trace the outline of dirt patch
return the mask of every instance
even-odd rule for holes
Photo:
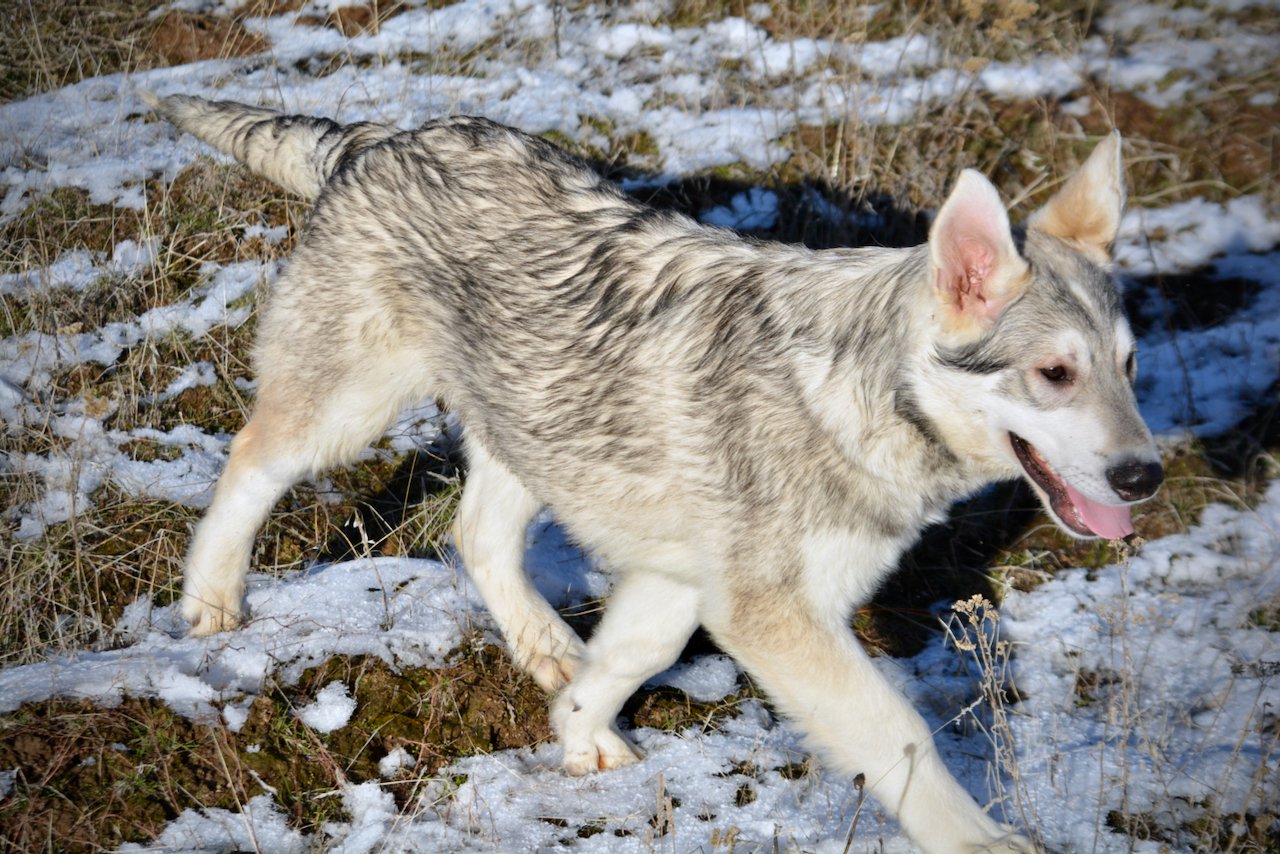
[[[45,657],[51,649],[97,645],[109,640],[108,629],[119,617],[124,607],[141,596],[150,596],[162,604],[173,600],[188,533],[196,512],[171,502],[125,496],[110,482],[92,495],[93,508],[81,508],[71,520],[50,525],[40,539],[10,541],[6,546],[6,583],[0,592],[0,658],[9,664]],[[0,497],[16,503],[32,500],[38,496],[17,488]]]
[[[169,234],[166,244],[175,244],[175,254],[189,255],[203,263],[212,260],[224,264],[255,257],[276,257],[286,254],[292,248],[293,238],[309,205],[268,180],[254,174],[247,168],[238,164],[218,164],[202,159],[184,170],[167,186],[156,184],[149,193],[149,207],[160,212]],[[253,227],[270,228],[287,225],[287,236],[280,243],[265,245],[260,237],[246,238],[246,229]]]
[[[232,16],[237,20],[243,20],[249,17],[269,17],[290,12],[296,12],[306,5],[306,0],[250,0],[233,10]]]
[[[332,11],[327,16],[307,15],[299,16],[295,23],[299,25],[325,26],[335,29],[347,37],[351,37],[365,33],[376,34],[383,22],[402,13],[410,8],[402,3],[392,2],[369,5],[359,5],[345,6]]]
[[[671,688],[660,688],[639,692],[625,705],[622,714],[629,719],[633,727],[647,727],[673,732],[682,732],[692,727],[714,729],[720,721],[736,717],[738,713],[737,702],[746,697],[762,697],[749,686],[728,697],[712,702],[694,701],[682,691]]]
[[[298,0],[277,3],[261,0],[230,16],[170,10],[154,20],[150,14],[166,5],[162,0],[69,0],[65,2],[21,2],[7,12],[10,19],[0,31],[0,54],[7,58],[0,66],[0,103],[65,86],[90,77],[207,59],[241,56],[262,52],[271,46],[265,38],[246,29],[241,22],[250,13],[264,15],[301,6]]]
[[[0,805],[0,834],[18,850],[92,851],[115,846],[125,841],[151,838],[186,805],[237,806],[236,779],[225,774],[221,766],[228,747],[216,729],[194,725],[153,701],[127,700],[115,709],[101,709],[88,702],[56,702],[27,707],[0,720],[0,766],[17,772],[16,788]]]
[[[245,56],[264,52],[270,45],[261,35],[248,31],[237,19],[206,14],[171,10],[160,19],[145,47],[146,53],[163,60],[164,64],[177,65],[201,60]]]
[[[296,25],[324,26],[334,29],[348,37],[352,37],[363,34],[378,34],[383,23],[405,12],[425,6],[432,9],[441,8],[451,5],[458,0],[429,0],[425,4],[419,3],[410,4],[391,0],[384,2],[375,1],[368,4],[354,4],[338,8],[323,16],[311,14],[301,15],[296,20]]]

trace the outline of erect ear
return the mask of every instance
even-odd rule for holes
[[[1126,196],[1121,158],[1121,138],[1118,131],[1113,131],[1096,146],[1085,162],[1045,205],[1027,221],[1029,227],[1073,243],[1103,263],[1109,262],[1109,248],[1117,236]]]
[[[991,327],[1004,309],[1022,294],[1030,278],[1029,269],[1014,245],[1007,212],[997,190],[984,176],[973,170],[964,170],[939,212],[931,229],[929,239],[935,293],[940,303],[943,332],[956,343],[979,337]]]

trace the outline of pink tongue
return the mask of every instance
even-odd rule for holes
[[[1110,539],[1122,538],[1134,532],[1131,516],[1130,506],[1124,505],[1105,505],[1094,501],[1084,496],[1068,484],[1064,484],[1069,498],[1085,525],[1098,536]]]

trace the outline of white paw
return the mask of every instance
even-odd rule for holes
[[[598,771],[609,770],[637,762],[643,755],[610,724],[587,719],[588,712],[574,702],[571,687],[556,698],[551,707],[551,719],[555,730],[559,736],[563,751],[562,766],[570,776],[581,776]]]
[[[540,687],[549,693],[554,693],[571,682],[585,655],[585,646],[572,630],[557,618],[553,624],[529,619],[529,626],[537,626],[536,630],[529,628],[516,632],[513,647],[513,656],[520,667],[526,671]]]
[[[603,729],[585,739],[563,742],[564,753],[562,763],[565,770],[570,776],[581,776],[598,771],[610,770],[637,762],[642,758],[640,752],[623,737],[610,729]]]
[[[570,683],[581,661],[581,655],[576,652],[570,652],[560,656],[545,654],[536,654],[520,663],[523,668],[543,690],[549,693],[555,693]]]
[[[196,592],[188,590],[183,594],[181,610],[183,616],[191,626],[188,634],[192,637],[203,637],[236,628],[240,622],[240,609],[241,591],[236,590],[215,594],[204,591]]]
[[[1007,835],[984,846],[975,849],[975,854],[1036,854],[1042,850],[1035,845],[1027,838],[1011,832]]]

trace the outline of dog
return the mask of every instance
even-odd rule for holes
[[[179,95],[147,100],[161,116],[315,204],[306,227],[261,316],[254,356],[259,381],[252,416],[239,434],[187,556],[182,611],[197,636],[236,626],[254,534],[282,493],[298,480],[354,459],[406,405],[434,395],[460,418],[470,467],[453,532],[464,563],[520,666],[553,696],[551,714],[568,774],[579,775],[635,762],[639,755],[615,725],[622,704],[646,679],[670,666],[699,624],[752,676],[838,774],[863,774],[870,791],[925,852],[1031,852],[1030,840],[988,817],[943,766],[924,720],[875,668],[851,631],[849,619],[928,524],[940,520],[954,501],[998,480],[1025,477],[1058,524],[1072,536],[1118,538],[1133,532],[1130,506],[1155,494],[1163,478],[1159,455],[1134,398],[1135,343],[1108,265],[1125,198],[1119,134],[1104,137],[1078,171],[1015,234],[997,190],[977,171],[963,171],[932,224],[927,243],[910,249],[812,249],[753,240],[640,204],[548,141],[481,118],[443,117],[410,132],[375,123],[348,124]],[[522,570],[527,523],[544,506],[616,575],[606,614],[585,645],[535,589]]]

